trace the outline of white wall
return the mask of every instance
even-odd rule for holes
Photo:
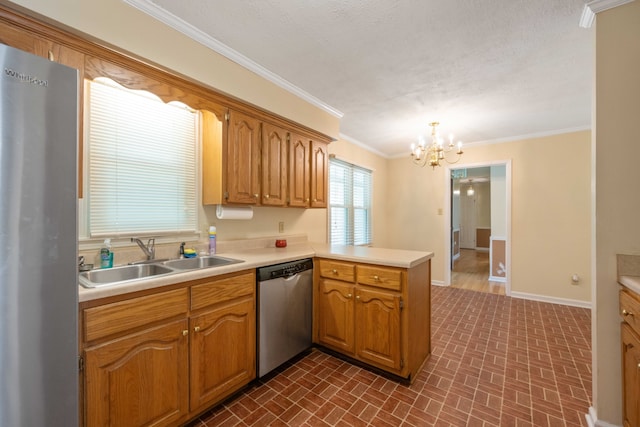
[[[618,286],[616,282],[616,253],[640,254],[640,199],[638,187],[640,180],[640,139],[638,127],[640,112],[640,1],[635,1],[598,14],[596,18],[596,80],[594,145],[595,159],[595,273],[593,291],[595,307],[592,313],[593,378],[594,382],[593,402],[598,419],[617,425],[622,425],[620,331],[620,316],[618,312]]]
[[[506,204],[507,200],[506,195],[507,190],[506,181],[506,167],[503,165],[491,166],[490,176],[491,192],[491,219],[492,237],[497,237],[506,238],[507,216]]]

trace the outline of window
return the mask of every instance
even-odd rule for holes
[[[331,157],[329,168],[329,214],[330,234],[329,239],[331,244],[362,245],[371,245],[371,201],[372,171]]]
[[[197,232],[197,171],[196,150],[198,139],[198,113],[179,103],[165,103],[148,92],[128,90],[107,79],[88,82],[88,115],[87,144],[88,186],[86,214],[85,238],[128,236],[133,234],[152,235],[184,234]]]

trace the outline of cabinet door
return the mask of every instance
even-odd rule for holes
[[[234,392],[255,378],[256,362],[255,308],[253,299],[244,299],[233,304],[225,306],[191,318],[190,325],[192,334],[191,351],[191,410],[196,410],[209,406]]]
[[[624,418],[623,422],[625,427],[631,427],[638,426],[640,421],[640,341],[629,325],[622,323],[622,331],[623,387],[624,398],[623,409]]]
[[[318,302],[318,312],[317,316],[318,328],[318,342],[334,348],[343,352],[353,354],[355,349],[354,330],[354,286],[346,283],[325,279],[321,279],[319,283]]]
[[[262,197],[261,204],[271,206],[284,206],[286,202],[287,192],[287,182],[288,132],[285,130],[267,123],[263,123],[262,134],[261,164],[262,172]]]
[[[311,160],[310,162],[311,148],[311,144],[309,139],[293,133],[290,135],[289,152],[289,178],[288,186],[289,206],[296,207],[309,207],[310,196]]]
[[[311,146],[312,155],[311,162],[311,188],[310,199],[311,197],[310,207],[315,208],[325,208],[328,204],[328,164],[328,144],[316,141],[312,141]]]
[[[184,419],[188,412],[188,341],[187,320],[180,320],[105,343],[85,351],[86,371],[86,418],[88,426],[156,426],[173,425]]]
[[[398,371],[402,368],[401,364],[400,331],[400,294],[396,293],[376,291],[360,288],[356,292],[356,337],[357,341],[356,354],[358,358],[369,363],[393,369]]]
[[[225,180],[226,198],[226,203],[253,204],[258,204],[260,200],[260,175],[259,171],[260,157],[260,121],[254,118],[234,111],[230,111],[229,118],[228,136],[224,164],[226,171],[224,175]]]

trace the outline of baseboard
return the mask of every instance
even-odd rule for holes
[[[596,409],[593,407],[589,407],[589,411],[585,416],[588,426],[589,427],[622,427],[617,425],[598,420],[597,415]]]
[[[505,277],[495,276],[489,276],[489,281],[504,283],[506,283],[506,279]]]
[[[444,281],[434,280],[432,280],[431,283],[432,285],[444,287],[447,286],[444,283]]]
[[[577,307],[591,309],[592,307],[591,302],[585,301],[568,299],[562,298],[552,297],[536,294],[525,293],[521,292],[512,291],[510,295],[512,297],[522,299],[551,303]]]
[[[479,252],[489,252],[489,248],[487,247],[476,247],[475,250]]]

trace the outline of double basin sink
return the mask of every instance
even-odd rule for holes
[[[202,256],[204,257],[186,258],[152,262],[105,269],[99,269],[83,272],[79,274],[79,281],[81,285],[87,288],[92,288],[122,284],[139,279],[177,273],[199,269],[219,267],[232,264],[244,262],[240,260],[218,256]]]

